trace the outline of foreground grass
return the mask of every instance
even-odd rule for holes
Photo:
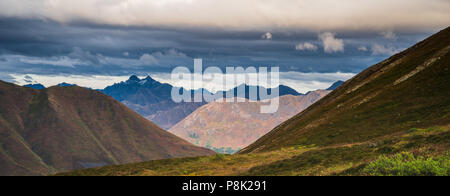
[[[422,156],[415,156],[414,154],[407,152],[403,152],[390,157],[386,156],[381,156],[375,161],[370,163],[364,168],[363,172],[368,175],[377,176],[450,176],[450,155],[448,154],[442,156],[432,157],[426,158]]]
[[[426,168],[430,164],[436,166],[438,161],[440,165],[435,168],[441,168],[437,174],[442,174],[443,169],[448,172],[449,168],[448,150],[450,146],[450,126],[440,126],[423,129],[413,129],[403,132],[374,139],[369,141],[351,144],[343,144],[331,146],[317,147],[313,145],[307,146],[296,146],[275,151],[262,153],[230,155],[219,155],[215,156],[162,160],[140,163],[88,169],[64,173],[58,175],[72,175],[143,176],[200,176],[249,175],[253,176],[266,175],[413,175],[413,173],[397,172],[383,173],[383,168],[388,172],[394,169],[383,166],[390,162],[392,155],[407,151],[409,158],[403,160],[405,165],[411,164],[418,167]],[[415,162],[408,164],[408,160]],[[429,175],[431,173],[418,173]],[[411,159],[411,155],[416,159]],[[407,166],[399,166],[404,168]]]
[[[161,176],[210,176],[214,175],[218,176],[231,175],[238,175],[256,166],[262,165],[289,158],[306,151],[309,149],[292,149],[294,148],[259,154],[237,155],[229,155],[219,154],[215,156],[200,157],[158,160],[141,163],[102,167],[75,171],[68,173],[63,173],[58,175],[81,175],[122,176],[152,176],[156,175]]]

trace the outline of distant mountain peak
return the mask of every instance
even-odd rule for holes
[[[340,86],[345,82],[340,80],[338,81],[337,81],[334,83],[327,89],[325,90],[334,90]]]
[[[238,89],[244,87],[245,89],[245,98],[247,99],[251,99],[249,95],[250,88],[255,88],[258,90],[256,91],[263,90],[263,91],[266,90],[269,94],[269,98],[274,98],[278,96],[291,95],[292,95],[296,96],[301,94],[297,92],[297,91],[287,86],[281,85],[278,86],[273,88],[268,88],[261,86],[252,86],[245,83],[242,84],[236,87],[225,92],[225,93],[234,91],[234,95],[236,96],[240,96],[237,94]],[[271,93],[273,89],[277,89],[278,91],[278,95],[273,94]],[[260,100],[261,97],[259,97],[259,91],[258,94],[257,100]]]
[[[150,76],[149,75],[145,78],[144,79],[140,79],[138,76],[134,75],[133,75],[125,82],[128,84],[137,84],[135,83],[142,85],[149,85],[160,84],[159,82],[155,80]]]
[[[46,87],[41,84],[27,84],[23,86],[25,87],[32,88],[38,90],[46,89],[44,88]]]
[[[71,84],[64,82],[61,83],[55,86],[61,87],[65,87],[78,86],[75,84]]]
[[[161,83],[157,81],[152,78],[153,77],[147,76],[147,77],[139,82],[142,84],[159,84]]]
[[[154,79],[150,76],[148,75],[144,80],[150,81],[154,81]]]
[[[130,76],[130,78],[126,81],[129,82],[140,82],[141,80],[135,75],[134,75]]]

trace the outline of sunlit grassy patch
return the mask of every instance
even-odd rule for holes
[[[422,156],[415,156],[414,154],[407,152],[404,152],[393,155],[395,156],[381,156],[375,161],[370,163],[364,168],[363,173],[368,175],[379,176],[450,176],[450,154],[445,154],[447,155],[426,158]]]

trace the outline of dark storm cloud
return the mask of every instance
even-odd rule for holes
[[[204,58],[204,66],[280,66],[281,71],[314,72],[357,72],[391,55],[390,53],[409,47],[433,32],[419,32],[413,33],[395,32],[395,40],[389,40],[379,32],[332,32],[336,39],[342,39],[345,46],[342,51],[331,53],[325,53],[323,43],[318,37],[319,32],[292,30],[280,30],[270,32],[272,39],[262,39],[262,35],[268,33],[263,31],[244,31],[207,28],[200,29],[188,28],[181,29],[173,28],[100,25],[82,22],[63,24],[48,20],[27,20],[11,18],[0,18],[0,72],[7,73],[36,74],[74,74],[125,75],[133,73],[139,73],[143,74],[157,71],[169,72],[174,66],[192,66],[194,58]],[[307,42],[318,47],[316,51],[299,51],[294,47],[298,44]]]

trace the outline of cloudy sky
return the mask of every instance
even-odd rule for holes
[[[165,82],[174,83],[168,76],[174,67],[181,66],[193,67],[193,58],[202,58],[204,66],[218,66],[222,68],[229,66],[280,66],[282,83],[292,86],[301,92],[327,86],[337,79],[346,79],[368,67],[412,45],[449,25],[450,17],[450,1],[444,0],[256,0],[79,0],[0,0],[0,79],[21,84],[26,83],[24,79],[26,75],[32,76],[33,80],[48,86],[63,82],[70,82],[93,88],[100,88],[125,79],[132,74],[143,76],[148,74]]]

